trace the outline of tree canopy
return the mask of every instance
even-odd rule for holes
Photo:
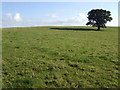
[[[86,25],[91,25],[99,28],[97,29],[100,30],[100,27],[105,28],[106,26],[105,25],[107,22],[108,20],[110,22],[112,19],[113,18],[109,16],[111,16],[111,12],[109,11],[108,11],[101,9],[92,9],[92,10],[88,12],[88,17],[87,17],[89,21],[89,23],[88,21]]]

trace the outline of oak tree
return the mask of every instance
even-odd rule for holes
[[[100,27],[105,28],[106,26],[104,25],[108,22],[106,21],[111,21],[112,19],[113,18],[109,16],[111,16],[111,12],[109,11],[108,11],[101,9],[92,9],[92,10],[88,12],[88,17],[87,17],[89,21],[89,23],[88,21],[86,25],[91,25],[99,28],[96,30],[100,30]]]

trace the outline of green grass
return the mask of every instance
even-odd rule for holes
[[[2,64],[3,74],[2,76],[3,88],[16,88],[20,87],[25,88],[46,88],[44,87],[51,88],[116,88],[118,85],[118,74],[119,76],[118,69],[118,31],[117,27],[109,27],[102,30],[104,31],[97,31],[75,30],[67,30],[49,29],[52,28],[69,28],[73,29],[78,28],[89,29],[94,29],[94,27],[76,27],[70,26],[68,27],[32,27],[10,28],[4,28],[2,31],[2,57],[3,59]]]

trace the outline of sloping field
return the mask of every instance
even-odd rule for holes
[[[118,32],[117,27],[109,27],[104,29],[100,31],[95,31],[93,27],[74,27],[71,26],[67,27],[32,27],[10,28],[4,28],[2,32],[2,39],[3,37],[2,46],[2,54],[3,62],[2,60],[3,76],[3,81],[2,79],[3,84],[3,88],[19,88],[17,87],[26,88],[46,88],[44,87],[51,88],[97,88],[101,87],[108,88],[116,88],[118,85],[118,65],[117,67],[118,61]]]

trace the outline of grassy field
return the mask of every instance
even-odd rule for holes
[[[118,31],[117,27],[109,27],[104,29],[100,31],[96,31],[95,32],[94,27],[77,27],[70,26],[68,27],[32,27],[10,28],[4,28],[2,31],[2,57],[3,59],[2,64],[3,74],[2,76],[3,88],[16,88],[20,87],[25,88],[81,88],[116,88],[118,85],[118,74],[119,76],[118,69]]]

